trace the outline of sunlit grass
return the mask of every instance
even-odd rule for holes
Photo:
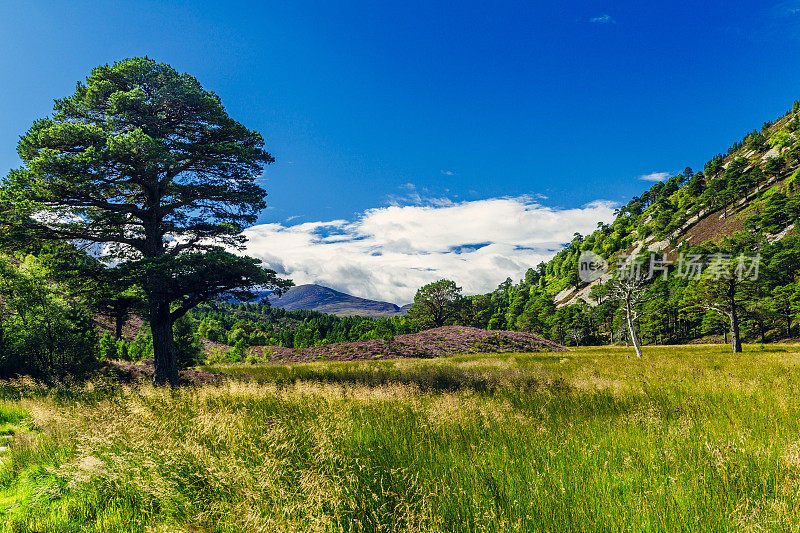
[[[550,354],[469,355],[435,360],[406,360],[208,368],[249,377],[246,381],[170,391],[138,388],[45,391],[12,384],[0,389],[0,423],[19,428],[0,467],[0,521],[5,531],[780,531],[800,531],[800,351],[795,345],[747,346],[744,354],[732,355],[725,346],[650,347],[640,361],[621,348],[590,348]]]

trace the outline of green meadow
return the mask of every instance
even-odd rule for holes
[[[4,449],[0,455],[0,531],[72,532],[267,531],[800,531],[800,347],[788,345],[749,345],[742,354],[730,354],[727,346],[646,347],[643,360],[623,348],[583,348],[564,353],[455,356],[443,359],[205,367],[233,376],[221,385],[162,389],[98,383],[48,388],[24,381],[0,385],[0,428]]]

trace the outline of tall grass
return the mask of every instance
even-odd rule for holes
[[[463,356],[440,360],[231,367],[215,368],[253,379],[171,391],[150,388],[91,388],[48,391],[17,385],[1,388],[0,420],[16,432],[0,468],[0,509],[5,531],[766,531],[800,531],[800,402],[798,395],[800,354],[795,347],[748,347],[745,354],[729,355],[722,347],[652,348],[643,360],[629,359],[622,349],[591,349],[548,355]]]

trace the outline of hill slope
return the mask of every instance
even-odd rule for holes
[[[298,349],[293,349],[274,346],[252,347],[252,352],[269,361],[280,362],[298,362],[320,360],[355,360],[381,358],[402,358],[407,357],[422,358],[443,357],[456,354],[473,353],[530,352],[567,351],[564,346],[530,333],[502,331],[490,331],[473,327],[455,326],[445,326],[416,333],[399,335],[388,341],[382,339],[341,343]]]
[[[688,168],[683,173],[656,184],[621,208],[615,221],[608,225],[603,224],[588,237],[579,236],[543,268],[548,290],[560,307],[577,302],[579,298],[589,301],[591,287],[608,279],[604,278],[586,286],[577,279],[577,260],[581,252],[590,250],[601,255],[613,265],[620,254],[632,255],[644,251],[659,252],[673,258],[683,249],[709,242],[718,242],[727,237],[746,231],[761,235],[769,242],[775,242],[795,233],[795,223],[800,215],[800,196],[796,181],[800,171],[800,103],[796,102],[792,110],[774,122],[766,122],[760,130],[754,130],[730,147],[725,154],[719,154],[706,163],[702,172],[694,172]]]
[[[323,286],[312,284],[307,284],[294,287],[279,297],[272,295],[268,297],[270,304],[274,307],[282,308],[288,311],[301,310],[311,310],[341,316],[361,316],[380,317],[405,315],[410,305],[401,307],[392,303],[370,300],[354,296]]]
[[[691,342],[701,338],[725,340],[731,327],[727,316],[701,305],[701,298],[720,295],[697,293],[697,285],[682,266],[697,259],[696,268],[708,270],[716,257],[728,253],[748,259],[758,284],[740,298],[739,332],[748,340],[761,341],[796,338],[800,319],[800,210],[800,100],[782,116],[747,134],[722,153],[711,158],[699,172],[689,168],[654,185],[619,208],[612,223],[599,223],[590,236],[577,235],[550,261],[529,269],[517,284],[508,278],[489,294],[470,296],[460,319],[467,325],[496,330],[530,331],[564,344],[600,344],[620,342],[627,337],[623,308],[612,296],[609,273],[590,283],[583,282],[578,270],[581,254],[590,251],[602,257],[612,269],[635,256],[644,264],[662,262],[656,273],[669,271],[669,276],[652,278],[647,302],[643,303],[638,323],[645,343],[669,344]]]

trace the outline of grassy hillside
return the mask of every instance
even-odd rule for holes
[[[791,110],[774,122],[767,122],[730,147],[725,154],[717,154],[698,173],[687,167],[683,173],[656,184],[619,209],[616,219],[609,225],[599,224],[596,231],[585,237],[577,234],[574,240],[552,260],[539,268],[546,279],[546,291],[560,305],[572,304],[578,296],[586,297],[586,291],[580,291],[583,285],[578,279],[576,265],[581,251],[591,250],[613,263],[619,253],[630,253],[644,249],[668,253],[709,242],[716,242],[740,232],[749,231],[762,235],[768,240],[785,237],[792,230],[800,212],[799,191],[796,181],[800,171],[800,103],[796,102]]]
[[[455,357],[443,359],[248,367],[258,381],[173,390],[89,387],[65,390],[38,389],[28,384],[3,384],[0,417],[4,433],[15,433],[0,467],[0,531],[620,531],[662,531],[799,530],[800,519],[796,498],[800,483],[800,400],[796,392],[800,376],[800,347],[747,346],[745,354],[731,355],[721,347],[651,348],[643,360],[630,360],[627,350],[615,348],[580,349],[569,353]]]
[[[637,323],[644,343],[683,343],[701,340],[725,342],[731,327],[726,317],[701,304],[704,295],[695,282],[678,275],[678,257],[695,254],[708,266],[717,253],[760,258],[756,287],[748,294],[739,294],[740,330],[746,339],[762,341],[797,338],[800,319],[800,239],[795,227],[800,211],[800,193],[796,181],[800,171],[800,101],[782,117],[751,132],[725,152],[710,159],[701,172],[686,168],[683,172],[655,185],[620,208],[611,224],[598,223],[597,230],[586,236],[578,234],[550,261],[530,269],[518,284],[507,278],[493,293],[471,297],[461,323],[482,327],[534,332],[559,343],[572,345],[615,343],[627,337],[619,303],[611,299],[610,273],[589,284],[580,280],[577,264],[582,253],[590,250],[605,258],[612,267],[623,257],[636,256],[648,265],[650,259],[672,261],[668,279],[652,279]]]

